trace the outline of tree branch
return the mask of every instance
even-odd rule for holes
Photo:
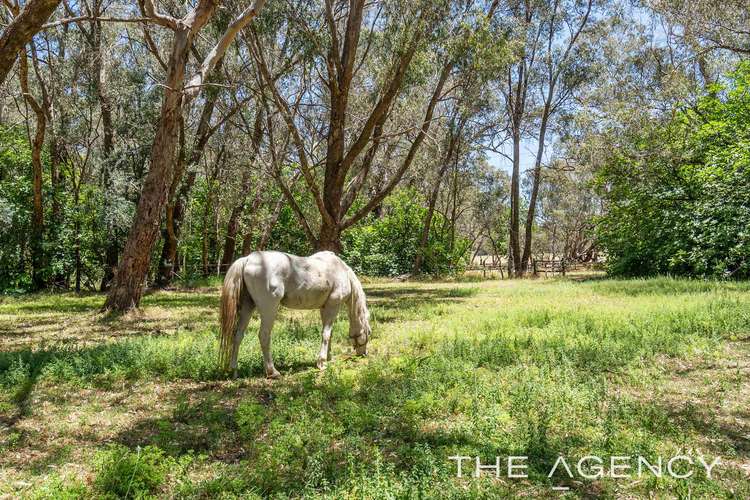
[[[215,66],[218,60],[222,58],[228,47],[234,40],[237,34],[255,18],[265,2],[265,0],[255,0],[253,4],[245,9],[228,27],[220,40],[211,50],[204,59],[200,69],[187,83],[185,87],[185,101],[190,102],[193,98],[197,96],[204,81],[208,75]]]
[[[144,23],[154,21],[154,19],[149,17],[122,18],[114,17],[99,17],[86,15],[88,16],[81,16],[62,19],[42,25],[42,29],[47,29],[47,28],[85,21],[110,22],[135,23]]]
[[[387,196],[395,187],[411,164],[419,147],[423,141],[429,130],[435,108],[442,94],[444,86],[451,72],[453,66],[452,61],[448,61],[444,66],[439,77],[436,87],[428,104],[422,126],[415,140],[412,144],[407,155],[399,169],[391,178],[386,186],[381,190],[363,207],[351,217],[343,222],[342,229],[346,228],[354,224],[363,218]]]

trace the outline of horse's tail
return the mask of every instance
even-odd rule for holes
[[[220,329],[219,365],[223,370],[228,371],[230,367],[231,356],[238,309],[240,306],[241,295],[244,285],[243,272],[246,259],[242,258],[235,261],[231,266],[225,276],[221,292],[220,315]]]

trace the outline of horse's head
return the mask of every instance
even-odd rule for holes
[[[371,328],[369,322],[369,314],[357,325],[351,325],[349,336],[352,342],[353,347],[357,355],[363,356],[367,356],[367,345],[369,341],[371,333]]]

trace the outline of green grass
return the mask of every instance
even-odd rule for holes
[[[283,311],[274,331],[273,354],[283,378],[275,382],[263,379],[254,318],[240,353],[240,380],[228,381],[216,370],[216,316],[218,293],[212,288],[147,295],[141,312],[111,319],[98,314],[103,296],[41,295],[0,301],[0,471],[0,493],[42,497],[126,495],[188,498],[237,497],[461,498],[558,495],[549,488],[564,485],[569,497],[616,497],[733,498],[750,496],[743,466],[750,465],[750,413],[748,409],[750,361],[750,284],[660,279],[647,280],[392,283],[376,280],[366,285],[374,332],[368,359],[351,357],[343,312],[334,329],[334,360],[323,374],[314,368],[320,326],[317,312]],[[698,472],[687,481],[668,478],[619,479],[547,478],[547,472],[561,453],[573,462],[584,455],[666,457],[681,454],[723,458],[712,479]],[[451,455],[480,456],[486,463],[507,455],[528,456],[528,480],[456,478]]]

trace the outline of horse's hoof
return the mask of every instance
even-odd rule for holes
[[[277,379],[281,377],[281,375],[278,371],[274,369],[274,370],[266,375],[268,379]]]
[[[322,359],[318,359],[317,364],[317,368],[320,370],[325,370],[326,368],[326,360]]]

